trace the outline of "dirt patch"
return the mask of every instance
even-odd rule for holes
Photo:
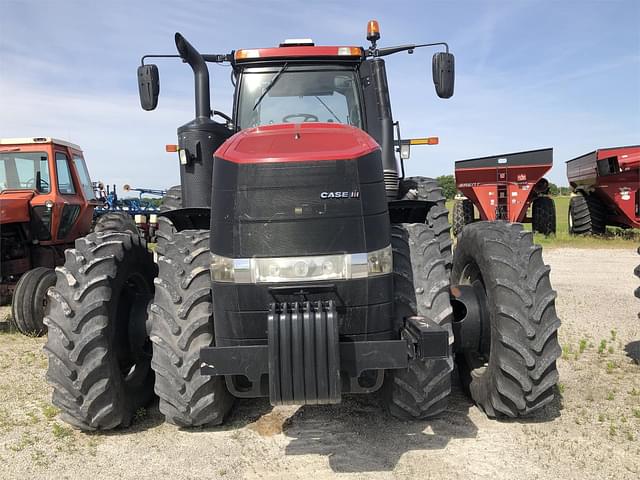
[[[254,422],[249,424],[248,428],[256,432],[261,436],[268,437],[282,433],[284,429],[285,423],[297,409],[297,407],[291,407],[287,408],[281,408],[275,409],[269,413],[265,414]]]
[[[228,421],[222,427],[182,430],[165,423],[155,404],[139,413],[130,429],[88,435],[68,428],[50,404],[51,390],[44,380],[47,359],[42,351],[44,339],[27,338],[13,333],[0,334],[0,478],[184,478],[343,478],[364,478],[583,479],[636,479],[640,477],[640,367],[631,355],[640,341],[639,301],[632,294],[638,282],[632,271],[639,258],[634,250],[548,249],[544,258],[552,267],[552,282],[558,292],[557,309],[563,323],[559,334],[564,356],[559,360],[560,379],[558,400],[531,419],[490,421],[456,389],[445,414],[433,420],[418,422],[399,422],[387,416],[374,396],[347,396],[340,405],[309,407],[270,407],[265,399],[238,401]]]

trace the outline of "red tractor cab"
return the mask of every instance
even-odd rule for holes
[[[640,146],[628,146],[599,149],[567,161],[567,176],[573,191],[569,209],[569,231],[573,234],[603,234],[607,225],[629,228],[640,228]]]
[[[0,139],[0,299],[4,304],[13,296],[13,321],[23,333],[42,334],[45,330],[42,321],[47,289],[56,282],[53,268],[64,263],[64,250],[73,246],[75,239],[87,234],[91,228],[94,203],[94,195],[92,185],[81,148],[73,143],[48,137]]]
[[[556,228],[555,207],[553,199],[548,196],[549,183],[543,176],[551,169],[553,161],[553,149],[550,148],[456,161],[455,164],[456,187],[464,195],[456,197],[453,213],[453,231],[455,236],[462,230],[463,226],[476,220],[474,208],[479,212],[479,220],[505,220],[512,223],[533,223],[533,230],[546,235],[555,234]],[[528,209],[532,206],[532,217],[527,216]]]

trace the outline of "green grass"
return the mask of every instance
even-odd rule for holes
[[[559,247],[590,248],[637,248],[637,244],[640,239],[640,231],[636,229],[630,230],[623,230],[619,228],[609,227],[606,235],[602,236],[574,236],[569,234],[568,229],[568,209],[570,197],[567,196],[554,197],[556,212],[556,220],[557,230],[556,235],[547,237],[537,233],[534,234],[534,241],[542,246]],[[447,204],[450,214],[450,222],[454,200],[448,200]],[[525,230],[531,230],[531,224],[525,224]],[[476,218],[479,216],[476,209]]]

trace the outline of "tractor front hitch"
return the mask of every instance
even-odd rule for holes
[[[212,346],[201,349],[201,374],[219,376],[242,375],[254,384],[260,384],[263,376],[268,375],[268,394],[273,405],[290,404],[315,404],[338,403],[341,398],[341,375],[355,380],[365,371],[397,369],[407,368],[411,359],[434,359],[447,358],[449,351],[449,332],[434,322],[423,317],[411,317],[407,319],[399,340],[340,341],[338,333],[338,316],[334,301],[321,302],[309,302],[271,303],[268,315],[268,343],[264,345]]]

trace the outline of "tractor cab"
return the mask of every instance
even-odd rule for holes
[[[0,202],[2,226],[5,231],[23,224],[27,241],[47,245],[53,245],[70,241],[88,232],[91,222],[92,201],[94,197],[93,189],[81,148],[73,143],[47,137],[0,139]]]

